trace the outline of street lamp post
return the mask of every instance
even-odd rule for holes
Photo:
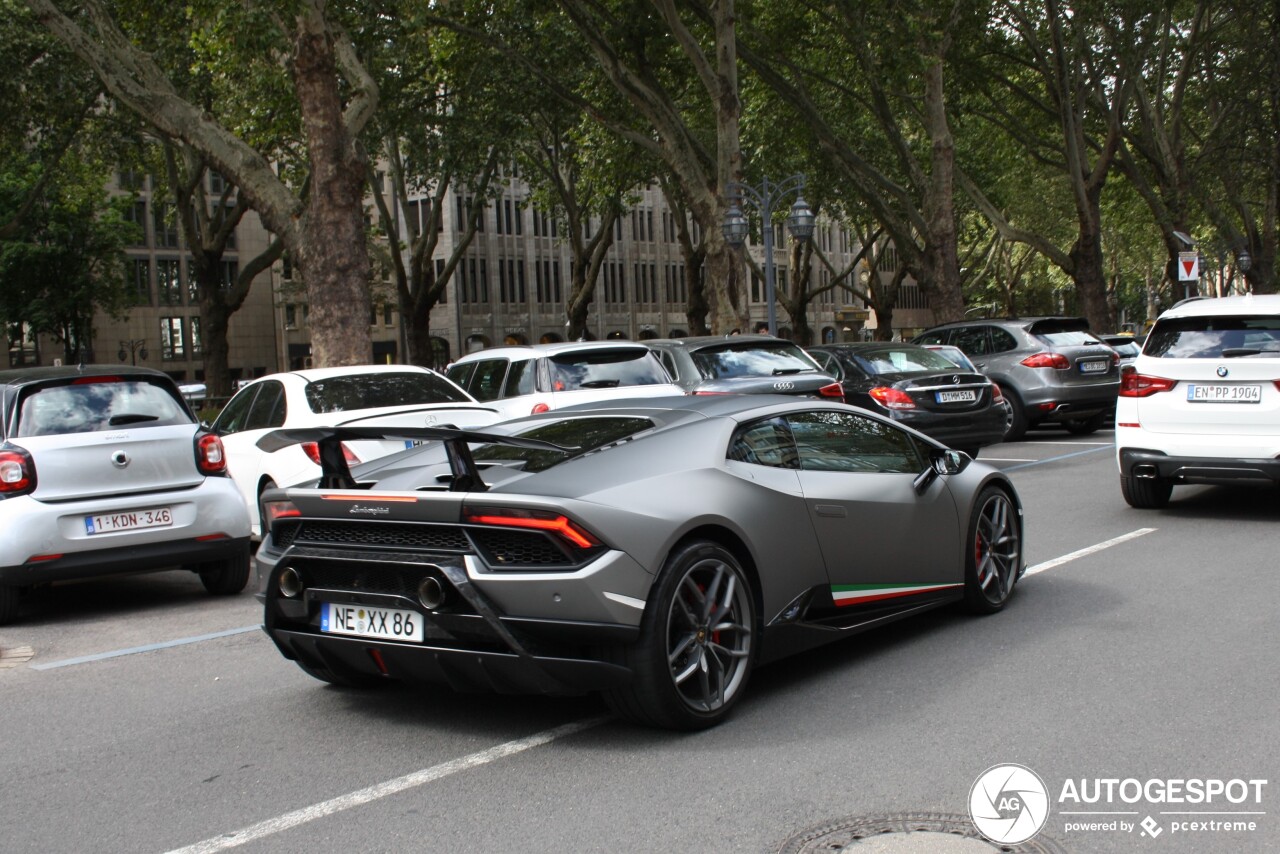
[[[131,360],[131,364],[136,366],[138,356],[144,360],[148,359],[149,354],[146,348],[146,343],[145,339],[128,339],[119,341],[118,359],[123,363],[127,355]]]
[[[772,214],[774,206],[791,193],[796,193],[796,200],[787,219],[788,232],[798,240],[808,240],[814,232],[815,216],[802,195],[805,179],[804,174],[795,174],[775,184],[766,177],[757,188],[742,182],[729,182],[730,205],[722,225],[722,232],[727,242],[737,250],[744,244],[749,230],[749,225],[742,209],[743,202],[748,201],[761,214],[762,224],[769,335],[777,336],[776,293]]]

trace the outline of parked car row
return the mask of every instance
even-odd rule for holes
[[[106,572],[187,566],[215,593],[238,592],[248,576],[250,539],[262,539],[268,528],[263,497],[276,487],[323,480],[324,471],[348,469],[412,448],[420,439],[358,433],[364,427],[386,431],[434,428],[474,430],[526,416],[618,398],[642,399],[743,394],[789,395],[849,403],[972,456],[1037,424],[1060,422],[1076,433],[1095,429],[1115,401],[1118,356],[1075,318],[970,321],[931,329],[913,343],[880,342],[802,347],[768,335],[708,336],[635,342],[582,342],[489,349],[462,357],[443,376],[424,367],[376,365],[285,372],[238,383],[238,390],[210,426],[198,425],[190,410],[202,388],[176,386],[164,373],[123,366],[39,369],[0,374],[4,416],[0,464],[0,523],[15,545],[0,572],[0,623],[15,617],[22,592],[36,584]],[[1148,483],[1146,464],[1127,480],[1126,497],[1157,504],[1168,476]],[[269,452],[259,445],[264,436],[282,430],[301,438]],[[345,441],[327,443],[318,440],[329,429],[347,430]]]

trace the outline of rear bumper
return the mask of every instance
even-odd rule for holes
[[[1171,456],[1159,451],[1135,448],[1120,448],[1117,453],[1120,471],[1123,476],[1142,478],[1156,478],[1189,484],[1197,483],[1210,484],[1255,483],[1280,485],[1280,459],[1272,458],[1237,459],[1202,456]]]
[[[21,565],[0,566],[0,584],[22,586],[126,573],[143,572],[182,568],[186,565],[233,558],[249,559],[250,540],[246,537],[205,541],[188,539],[63,554],[55,558],[31,561]]]
[[[902,411],[885,413],[899,423],[913,428],[950,447],[959,448],[989,446],[1003,441],[1006,425],[1004,406],[993,406],[984,412],[972,415]]]

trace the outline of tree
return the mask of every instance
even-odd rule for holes
[[[216,118],[213,104],[197,104],[183,96],[156,60],[129,38],[99,0],[85,0],[67,12],[54,0],[26,0],[38,19],[94,70],[112,96],[148,122],[160,136],[188,144],[234,184],[270,230],[277,234],[302,274],[309,302],[313,353],[316,365],[357,364],[371,359],[369,326],[369,258],[365,240],[363,201],[367,162],[356,140],[377,107],[378,88],[358,57],[346,30],[322,0],[243,7],[192,8],[193,15],[207,10],[217,25],[230,25],[244,40],[227,40],[228,74],[242,73],[245,67],[274,62],[288,67],[309,167],[310,191],[305,198],[278,175],[272,163],[258,148]]]

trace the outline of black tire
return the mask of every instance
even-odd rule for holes
[[[274,480],[268,479],[261,487],[258,492],[257,510],[259,516],[260,540],[264,540],[269,533],[269,527],[262,499],[263,494],[268,490],[278,488]]]
[[[385,686],[392,681],[381,677],[362,675],[340,675],[327,668],[308,664],[299,659],[294,662],[306,674],[318,680],[341,688],[358,689],[368,689]]]
[[[1107,413],[1103,412],[1086,418],[1072,419],[1065,422],[1065,426],[1069,433],[1073,435],[1086,435],[1094,433],[1104,425]]]
[[[1008,442],[1015,442],[1021,440],[1025,435],[1029,427],[1024,407],[1016,395],[1010,392],[1005,392],[1005,398],[1008,408],[1006,416],[1006,428],[1003,441]]]
[[[1132,507],[1139,509],[1160,509],[1166,507],[1170,499],[1173,485],[1170,481],[1158,478],[1142,479],[1121,475],[1120,480],[1122,494],[1128,504]]]
[[[973,613],[990,614],[1002,610],[1012,593],[1022,566],[1022,531],[1017,509],[1008,493],[998,487],[988,486],[979,495],[969,519],[965,557],[965,604]]]
[[[0,625],[10,624],[17,618],[25,590],[20,587],[8,585],[0,585]]]
[[[196,564],[190,567],[193,571],[197,572],[205,589],[211,594],[227,596],[240,593],[248,583],[251,569],[249,552],[247,548],[243,553],[229,558]]]
[[[621,654],[634,676],[629,686],[605,692],[605,699],[620,717],[645,725],[682,730],[699,730],[721,723],[744,694],[756,657],[759,633],[754,595],[749,580],[736,558],[720,544],[698,539],[679,545],[669,556],[653,588],[642,620],[639,640]]]

